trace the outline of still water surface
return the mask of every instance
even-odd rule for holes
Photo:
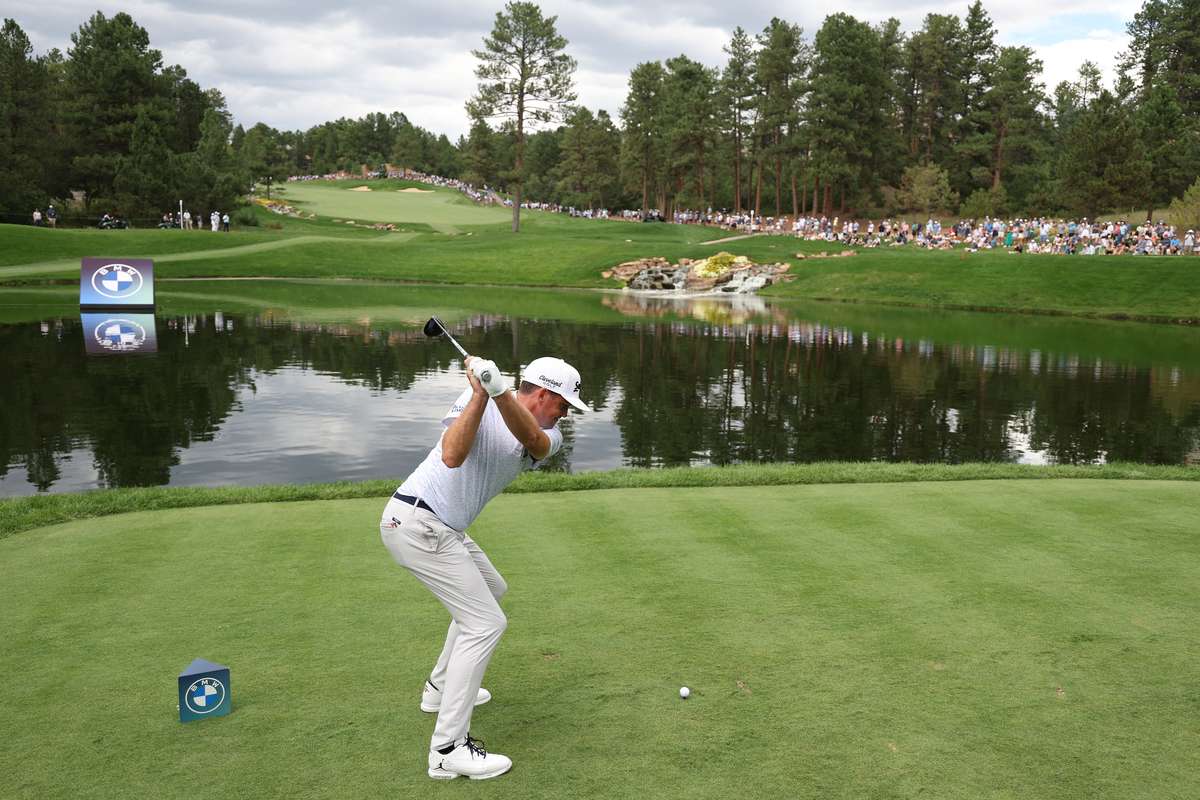
[[[0,404],[0,495],[144,485],[240,485],[401,477],[421,460],[440,432],[439,417],[466,384],[458,355],[448,343],[425,339],[419,326],[430,313],[442,315],[466,349],[492,358],[509,373],[543,353],[563,356],[581,371],[588,412],[563,421],[566,446],[549,468],[577,471],[616,467],[778,461],[852,461],[1092,463],[1114,460],[1162,464],[1195,463],[1200,456],[1200,331],[1142,324],[871,309],[859,306],[773,304],[759,299],[671,301],[617,294],[435,289],[203,282],[160,292],[160,312],[148,325],[157,336],[157,354],[88,356],[84,343],[95,333],[65,301],[64,293],[8,292],[0,296]]]

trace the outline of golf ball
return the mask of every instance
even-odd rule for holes
[[[682,699],[687,699],[690,694],[690,689],[686,686],[684,686],[679,689],[679,694]]]

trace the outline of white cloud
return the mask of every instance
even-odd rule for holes
[[[455,139],[469,128],[463,105],[475,89],[473,48],[480,47],[503,0],[405,0],[381,14],[375,2],[349,0],[333,7],[310,0],[267,0],[249,7],[231,0],[209,0],[200,5],[167,0],[131,0],[118,7],[99,7],[109,17],[123,9],[149,31],[152,45],[163,52],[165,62],[182,64],[199,84],[223,91],[238,122],[248,126],[261,121],[280,128],[303,128],[342,116],[356,117],[372,111],[402,111],[415,123]],[[618,115],[630,70],[639,63],[684,54],[714,68],[725,63],[722,48],[737,24],[754,35],[775,16],[800,24],[811,38],[829,7],[795,5],[771,0],[747,0],[734,4],[708,4],[677,0],[654,3],[542,0],[543,12],[558,16],[558,29],[570,42],[568,51],[580,62],[575,81],[580,103]],[[1066,0],[1049,9],[1039,0],[1004,0],[986,4],[1003,44],[1029,44],[1044,59],[1046,87],[1073,77],[1084,58],[1096,61],[1111,80],[1115,54],[1125,47],[1124,24],[1141,6],[1140,0]],[[15,15],[39,51],[70,48],[69,36],[97,10],[94,2],[66,1],[30,6]],[[928,2],[895,3],[882,0],[858,0],[838,9],[875,24],[894,15],[908,32],[917,29],[926,13],[966,13],[967,0],[949,6]]]
[[[1050,44],[1032,46],[1044,64],[1043,79],[1048,93],[1052,93],[1055,86],[1062,81],[1076,81],[1079,68],[1085,61],[1091,61],[1099,67],[1104,78],[1105,85],[1111,87],[1116,79],[1118,56],[1128,43],[1125,34],[1108,31],[1092,31],[1082,37],[1067,39]]]

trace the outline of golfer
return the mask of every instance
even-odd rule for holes
[[[461,775],[476,779],[494,778],[512,768],[509,757],[486,751],[469,733],[473,706],[488,702],[492,696],[480,686],[487,664],[508,622],[498,603],[508,586],[483,551],[465,532],[487,503],[523,471],[533,467],[561,450],[562,434],[555,425],[572,408],[587,410],[579,399],[580,373],[560,358],[537,358],[526,367],[518,391],[510,391],[506,380],[493,361],[472,357],[465,359],[469,388],[460,395],[441,422],[446,426],[437,445],[397,490],[382,513],[381,538],[395,560],[413,574],[445,606],[452,619],[441,654],[424,686],[420,708],[438,715],[428,758],[429,777],[449,780]],[[481,384],[480,374],[490,379]]]

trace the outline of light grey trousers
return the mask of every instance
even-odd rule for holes
[[[468,733],[475,700],[490,658],[508,622],[498,603],[508,587],[486,555],[470,537],[445,525],[432,513],[394,499],[389,502],[380,525],[382,541],[398,564],[404,567],[428,588],[447,610],[452,618],[442,652],[428,680],[442,691],[442,701],[431,743],[432,750],[460,742]]]

